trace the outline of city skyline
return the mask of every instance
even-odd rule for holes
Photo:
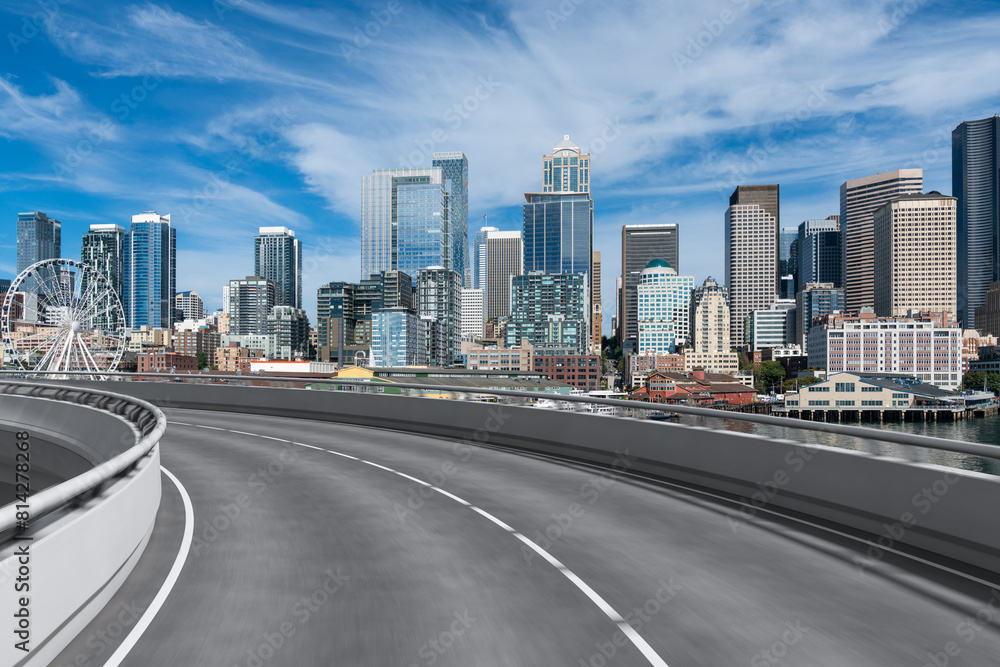
[[[538,160],[567,133],[591,156],[596,250],[604,252],[606,276],[619,275],[615,240],[622,224],[675,222],[685,229],[684,271],[698,278],[722,274],[721,260],[709,240],[720,235],[727,192],[738,183],[781,183],[783,218],[788,226],[837,211],[836,187],[846,180],[897,168],[924,168],[926,189],[951,194],[950,133],[959,123],[996,114],[999,90],[993,59],[981,60],[976,72],[954,76],[947,63],[972,60],[994,37],[1000,13],[989,6],[939,8],[929,4],[899,16],[894,5],[773,7],[727,2],[663,11],[579,5],[569,14],[528,3],[499,8],[469,3],[453,14],[410,4],[361,49],[354,41],[374,9],[289,10],[280,16],[264,5],[234,4],[220,14],[212,4],[182,3],[136,7],[64,6],[15,51],[0,87],[0,112],[10,156],[0,211],[41,210],[64,222],[66,238],[78,238],[90,224],[123,224],[133,212],[152,209],[171,213],[180,232],[178,290],[196,290],[216,309],[226,280],[253,272],[246,260],[255,227],[277,225],[294,228],[315,257],[304,268],[304,305],[314,319],[316,287],[332,280],[355,280],[361,215],[357,179],[374,168],[430,165],[432,151],[463,151],[469,157],[469,220],[489,213],[490,224],[504,230],[518,229],[521,194],[539,188]],[[561,66],[566,56],[552,50],[552,65],[539,61],[557,85],[544,85],[530,54],[552,42],[553,35],[584,39],[596,47],[585,59],[586,82],[579,86]],[[614,43],[622,58],[660,62],[665,76],[625,73],[601,57]],[[173,47],[155,56],[126,49],[121,34],[147,35]],[[697,50],[689,45],[726,8],[737,10],[735,21]],[[470,58],[454,59],[453,48],[427,48],[427,36],[445,29],[467,48]],[[13,27],[39,10],[35,3],[5,5],[5,16]],[[742,65],[762,60],[778,68],[762,86]],[[136,166],[154,153],[162,167],[154,176]],[[398,50],[420,50],[421,56],[399,69]],[[13,241],[7,237],[0,271],[13,266]],[[801,35],[824,34],[823,44],[849,43],[850,49],[821,46]],[[602,301],[613,304],[614,281],[605,280]],[[766,44],[747,39],[768,24]],[[315,79],[316,66],[328,64],[329,80]],[[201,27],[204,39],[184,40],[193,27]],[[428,85],[405,87],[420,71]],[[618,39],[627,24],[638,39]],[[191,89],[198,89],[201,104],[189,105]],[[648,15],[644,22],[631,21],[633,10]],[[603,308],[607,333],[613,308]],[[703,114],[708,98],[719,112]],[[39,68],[55,78],[32,76]]]

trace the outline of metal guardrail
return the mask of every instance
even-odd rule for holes
[[[136,444],[121,454],[71,479],[30,495],[29,504],[33,522],[79,498],[98,493],[108,481],[133,468],[136,463],[152,451],[166,429],[166,417],[157,407],[141,399],[105,391],[73,386],[41,384],[0,379],[0,395],[12,395],[52,400],[88,406],[120,417],[132,425],[139,435]],[[0,535],[16,529],[16,509],[13,503],[0,508]]]
[[[848,425],[808,421],[787,417],[727,412],[712,409],[672,404],[648,403],[630,400],[610,399],[542,392],[475,388],[399,382],[375,383],[365,380],[330,378],[310,378],[264,375],[238,375],[159,373],[102,373],[103,376],[139,381],[143,378],[154,378],[169,381],[225,380],[230,384],[235,383],[260,382],[353,385],[372,388],[378,387],[416,390],[427,393],[453,393],[467,395],[485,395],[611,406],[623,409],[672,413],[710,418],[750,422],[759,424],[827,433],[1000,460],[1000,446],[982,444]],[[68,375],[93,376],[86,372],[44,372],[64,377]],[[0,370],[0,376],[19,373]]]

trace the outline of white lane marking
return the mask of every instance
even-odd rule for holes
[[[317,446],[305,444],[303,443],[291,441],[283,441],[289,443],[316,450],[321,451],[328,451]]]
[[[190,497],[181,482],[168,470],[161,466],[161,470],[174,484],[180,493],[184,507],[185,517],[185,526],[180,548],[173,564],[161,588],[148,607],[136,625],[115,652],[111,655],[104,667],[118,667],[134,647],[160,610],[176,583],[185,564],[193,540],[194,520],[193,506]]]
[[[429,483],[401,472],[395,471],[396,474],[400,476],[410,480],[421,485],[426,486],[433,488]]]
[[[638,633],[626,623],[621,615],[616,611],[594,590],[558,560],[538,545],[493,515],[452,494],[437,487],[431,486],[432,489],[466,506],[512,534],[538,553],[548,562],[555,567],[605,613],[621,630],[654,667],[670,667]],[[388,467],[363,459],[355,459],[363,463],[412,480],[427,486],[428,484]],[[322,448],[295,442],[296,444],[316,449]],[[219,429],[252,436],[257,434],[247,434],[227,429]],[[331,450],[325,450],[335,454],[340,454]]]
[[[360,461],[361,460],[357,457],[342,453],[326,449],[328,453],[346,458],[356,461]]]

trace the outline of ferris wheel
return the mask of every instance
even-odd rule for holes
[[[122,358],[126,342],[124,311],[113,285],[104,274],[81,262],[67,259],[47,259],[29,266],[14,279],[3,301],[0,322],[5,362],[14,364],[27,371],[69,372],[74,371],[93,372],[96,378],[101,373],[114,372]]]

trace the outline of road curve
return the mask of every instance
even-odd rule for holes
[[[762,512],[750,517],[732,502],[579,465],[396,432],[311,421],[171,409],[161,447],[162,465],[177,477],[193,502],[195,540],[174,590],[121,664],[250,667],[278,665],[423,666],[580,666],[665,664],[674,667],[746,665],[843,666],[994,666],[1000,653],[1000,596],[984,586],[896,555],[870,561],[865,544]],[[133,574],[106,609],[53,664],[102,665],[147,608],[175,559],[185,518],[178,490],[164,477],[164,498],[151,544]],[[415,480],[435,484],[451,496],[432,490]],[[540,555],[524,538],[546,550]]]

